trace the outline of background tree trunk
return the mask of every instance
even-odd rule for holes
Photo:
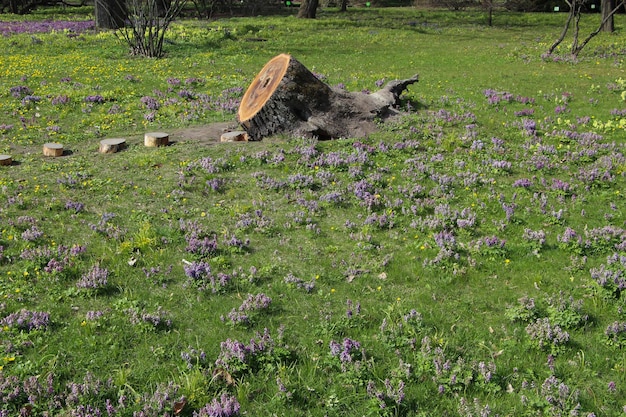
[[[615,29],[614,26],[613,10],[615,7],[615,0],[601,0],[601,18],[603,22],[602,29],[603,32],[614,32]]]
[[[346,12],[347,10],[347,8],[348,0],[341,0],[340,7],[340,11],[342,12]]]
[[[125,5],[124,0],[95,0],[95,23],[97,28],[104,29],[118,29],[124,26],[125,21],[127,17],[127,11]]]
[[[297,17],[300,18],[305,18],[316,19],[316,13],[319,2],[319,0],[303,0],[300,5]]]

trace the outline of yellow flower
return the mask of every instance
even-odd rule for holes
[[[333,288],[331,289],[331,293],[335,293],[336,290]]]

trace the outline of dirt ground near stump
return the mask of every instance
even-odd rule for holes
[[[173,129],[170,134],[170,139],[175,142],[182,141],[191,141],[202,144],[213,144],[220,143],[220,138],[223,133],[236,130],[242,130],[235,121],[231,122],[222,122],[214,123],[203,126],[198,126],[180,129]]]

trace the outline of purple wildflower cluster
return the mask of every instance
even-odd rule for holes
[[[566,384],[553,374],[550,374],[539,387],[533,382],[523,381],[522,386],[522,393],[520,397],[523,406],[535,410],[538,404],[543,408],[548,415],[573,416],[581,415],[581,405],[578,400],[580,391],[572,389]],[[595,416],[593,413],[588,413],[587,417]]]
[[[216,274],[213,273],[209,264],[205,262],[202,261],[198,262],[193,262],[185,265],[184,268],[185,273],[188,278],[186,286],[192,286],[196,288],[200,291],[206,291],[210,290],[212,293],[216,293],[225,289],[233,278],[232,276],[221,272]]]
[[[388,317],[384,318],[380,326],[380,333],[384,342],[388,345],[395,348],[399,348],[407,346],[415,346],[417,342],[417,337],[419,333],[423,328],[423,315],[413,308],[408,313],[398,317]]]
[[[52,248],[48,246],[40,246],[33,248],[27,248],[22,251],[20,255],[21,259],[33,261],[43,266],[44,273],[61,273],[67,268],[73,266],[77,257],[86,252],[86,247],[81,245],[76,245],[69,247],[63,245],[59,245]]]
[[[606,327],[604,334],[606,343],[610,346],[614,346],[621,349],[622,347],[626,346],[626,322],[615,321]]]
[[[72,211],[76,213],[82,212],[84,208],[84,204],[82,202],[78,202],[69,200],[65,202],[65,209],[68,210]]]
[[[34,311],[22,309],[18,311],[10,314],[0,320],[0,332],[3,327],[12,328],[21,331],[46,330],[48,328],[50,321],[50,315],[48,312]]]
[[[607,261],[596,268],[591,268],[589,272],[593,281],[609,295],[618,299],[622,291],[626,289],[626,277],[624,273],[626,269],[626,256],[620,253],[614,253],[607,257]]]
[[[137,308],[129,308],[124,312],[129,316],[130,322],[134,325],[145,325],[147,329],[162,330],[170,330],[173,324],[171,317],[173,315],[168,311],[165,310],[159,305],[156,310],[151,313],[144,310],[140,310]]]
[[[186,364],[187,369],[192,369],[195,367],[204,368],[208,365],[208,361],[207,356],[204,350],[199,350],[190,346],[186,351],[181,352],[181,357]]]
[[[302,279],[295,276],[291,273],[286,275],[283,280],[286,284],[294,286],[299,289],[304,289],[307,293],[311,293],[315,287],[315,281],[313,278],[311,281],[307,282]]]
[[[47,20],[42,20],[40,21],[17,21],[13,22],[5,21],[0,22],[0,33],[4,36],[8,36],[14,34],[26,33],[27,34],[44,33],[65,32],[69,35],[72,34],[88,32],[93,30],[95,25],[93,20],[79,21]]]
[[[265,328],[263,334],[257,332],[256,337],[252,338],[248,344],[236,340],[228,339],[220,344],[220,353],[215,362],[215,366],[225,370],[233,375],[249,372],[253,372],[259,369],[262,363],[274,362],[281,359],[283,354],[286,354],[287,347],[282,345],[273,339],[268,329]]]
[[[248,230],[253,230],[261,232],[269,232],[273,229],[274,224],[273,220],[265,215],[262,209],[257,209],[251,212],[249,211],[240,214],[235,227],[243,231]]]
[[[196,412],[193,413],[193,417],[234,417],[240,415],[240,405],[236,397],[226,393],[223,393],[219,399],[215,398],[208,404]]]
[[[522,96],[516,96],[511,93],[507,92],[501,92],[491,89],[484,90],[484,94],[490,104],[495,105],[502,103],[510,103],[515,102],[523,104],[534,104],[535,99]]]
[[[256,181],[257,186],[261,189],[265,190],[278,191],[286,187],[287,185],[286,181],[277,180],[262,172],[256,172],[251,175]]]
[[[465,397],[461,397],[459,403],[458,412],[460,416],[465,417],[490,417],[492,412],[491,408],[487,403],[483,406],[478,398],[474,398],[472,402],[468,401]]]
[[[124,235],[125,231],[120,228],[112,223],[111,221],[116,217],[116,213],[103,213],[98,223],[89,223],[88,225],[91,230],[106,237],[110,239],[117,240],[121,239]]]
[[[583,300],[577,300],[572,296],[567,296],[562,290],[559,293],[547,298],[547,313],[552,323],[566,329],[570,329],[579,327],[588,321],[589,317],[582,312]]]
[[[405,382],[402,380],[393,380],[386,378],[384,382],[384,390],[379,390],[376,386],[375,382],[370,380],[367,385],[366,390],[368,396],[377,402],[379,408],[385,410],[391,408],[397,408],[401,406],[405,397],[404,388],[405,390]]]
[[[96,290],[101,290],[107,287],[108,283],[109,272],[108,269],[100,267],[97,263],[86,273],[82,275],[80,279],[76,284],[77,287],[81,289]]]
[[[68,104],[70,101],[70,97],[66,95],[59,95],[57,96],[51,97],[51,104],[56,106],[60,106]]]
[[[89,95],[84,98],[84,102],[90,104],[88,103],[95,104],[101,104],[105,102],[106,101],[104,97],[100,95]]]
[[[365,360],[365,352],[362,348],[360,342],[346,337],[341,343],[331,340],[329,345],[331,357],[335,357],[339,359],[342,371],[346,372],[348,365]]]
[[[523,233],[522,238],[526,243],[531,250],[536,257],[541,249],[542,249],[546,242],[546,234],[544,230],[538,230],[536,231],[529,228],[525,228]]]
[[[30,87],[22,85],[18,85],[10,88],[9,91],[12,97],[22,100],[21,99],[27,96],[33,95],[33,91]]]
[[[561,328],[561,326],[552,323],[549,318],[545,317],[546,318],[540,318],[526,326],[526,331],[531,341],[532,345],[540,349],[547,349],[553,354],[557,354],[563,350],[570,337],[569,333]]]
[[[187,242],[186,251],[201,258],[206,258],[214,255],[218,253],[218,242],[216,233],[206,232],[198,222],[194,221],[186,221],[180,218],[179,223],[180,231],[184,233],[185,241]],[[243,241],[234,235],[224,237],[223,243],[227,246],[238,250],[242,250],[250,244],[248,240]]]
[[[22,240],[30,242],[32,242],[36,241],[41,238],[44,234],[36,225],[32,225],[31,227],[22,232],[21,236]]]
[[[517,321],[525,323],[529,323],[537,318],[538,312],[535,302],[534,298],[524,296],[519,299],[517,305],[508,306],[506,311],[505,316],[512,321]]]
[[[256,314],[261,311],[267,310],[270,306],[272,299],[263,293],[254,295],[250,293],[240,306],[236,309],[233,308],[226,317],[221,316],[222,321],[229,320],[231,324],[238,325],[236,324],[250,325],[252,320],[251,316]]]

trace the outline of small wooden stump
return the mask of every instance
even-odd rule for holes
[[[149,133],[146,133],[144,139],[144,143],[146,147],[154,147],[167,146],[169,143],[169,134],[161,132],[153,132]]]
[[[43,145],[43,152],[44,156],[57,157],[62,156],[64,152],[64,149],[62,144],[58,143],[47,143]]]
[[[239,142],[243,141],[247,142],[249,140],[248,135],[245,131],[233,131],[231,132],[226,132],[222,134],[220,138],[221,142]]]
[[[11,155],[0,155],[0,166],[7,166],[12,164],[12,159]]]
[[[115,153],[125,148],[126,140],[122,138],[112,138],[108,139],[104,139],[100,141],[99,152],[107,154],[110,153]]]

